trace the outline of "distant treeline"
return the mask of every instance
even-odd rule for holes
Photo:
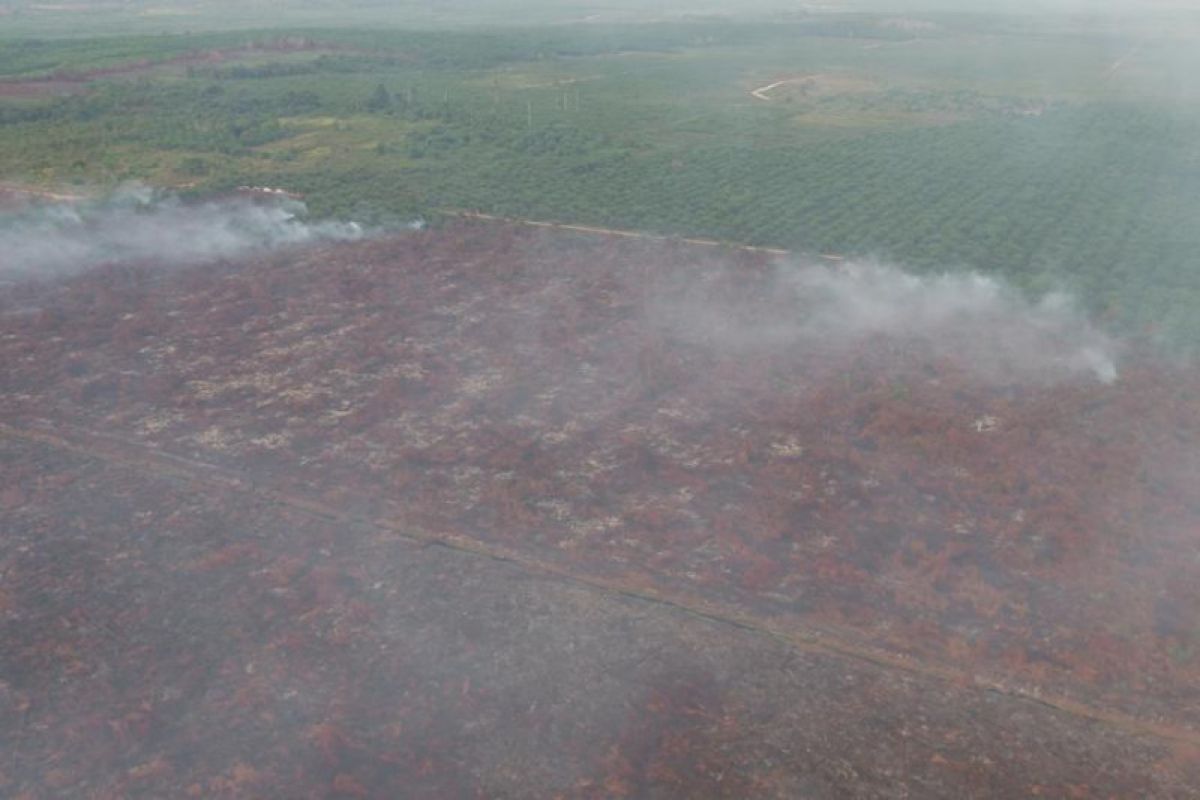
[[[608,29],[583,26],[498,33],[309,31],[285,56],[233,63],[189,63],[166,81],[147,74],[100,81],[78,96],[0,102],[0,174],[74,176],[87,181],[169,176],[201,192],[249,183],[279,185],[305,193],[313,213],[366,220],[433,216],[444,207],[720,238],[802,251],[881,256],[921,270],[971,268],[1001,275],[1034,293],[1060,288],[1076,291],[1093,313],[1116,327],[1199,348],[1200,337],[1200,115],[1180,106],[1110,99],[1074,103],[984,94],[958,86],[886,87],[767,104],[746,99],[678,97],[675,85],[614,66],[603,89],[569,81],[539,89],[501,84],[510,68],[532,72],[549,60],[601,54],[707,48],[717,51],[797,35],[859,35],[857,24],[888,37],[904,33],[866,18],[782,24],[775,30],[710,22]],[[169,58],[205,48],[268,46],[279,38],[241,34],[72,43],[0,48],[0,70],[58,69],[128,56]],[[834,118],[840,113],[883,120],[841,133],[814,134],[795,120]],[[340,135],[338,125],[371,131],[367,142]]]

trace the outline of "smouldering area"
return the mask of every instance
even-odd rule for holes
[[[1200,626],[1199,377],[1194,369],[1095,331],[1061,296],[1035,303],[983,277],[914,277],[882,264],[811,265],[781,256],[463,221],[433,230],[243,255],[200,265],[106,264],[62,280],[10,284],[0,298],[0,510],[7,535],[0,557],[0,746],[0,790],[37,786],[84,797],[1187,797],[1200,785],[1200,661],[1190,655]]]

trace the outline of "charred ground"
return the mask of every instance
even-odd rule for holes
[[[113,266],[60,282],[9,287],[0,298],[2,461],[4,655],[0,694],[11,758],[0,779],[16,795],[374,796],[485,797],[903,796],[902,787],[925,796],[1191,796],[1200,734],[1196,447],[1200,434],[1196,372],[1132,349],[1112,382],[1070,367],[1068,333],[1054,329],[1040,345],[1049,361],[1004,358],[1007,341],[944,343],[996,330],[952,325],[935,337],[762,327],[797,311],[779,281],[797,267],[759,255],[468,223],[440,230],[202,267]]]

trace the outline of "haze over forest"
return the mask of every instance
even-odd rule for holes
[[[444,798],[486,800],[1200,797],[1200,3],[1181,0],[828,0],[824,2],[635,0],[233,0],[52,3],[0,0],[0,796],[18,798]]]

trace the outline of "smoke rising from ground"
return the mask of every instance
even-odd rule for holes
[[[38,278],[71,275],[111,262],[143,262],[158,265],[186,265],[224,258],[232,258],[317,241],[350,240],[362,237],[362,229],[354,223],[305,222],[306,207],[297,200],[268,205],[241,198],[190,204],[142,186],[130,186],[100,201],[72,204],[38,205],[0,216],[0,279]]]
[[[779,267],[769,286],[770,300],[741,306],[695,285],[654,301],[654,310],[676,335],[712,346],[740,349],[822,346],[832,344],[851,344],[873,337],[897,343],[917,343],[937,356],[951,359],[986,380],[1053,379],[1087,374],[1106,384],[1117,379],[1116,343],[1089,323],[1066,294],[1052,293],[1034,302],[1000,281],[976,274],[911,275],[893,267],[871,262],[848,262],[838,267],[786,265]]]
[[[719,349],[798,348],[855,343],[870,337],[919,344],[937,357],[952,359],[987,380],[1056,380],[1066,376],[1089,375],[1106,384],[1117,379],[1116,344],[1087,321],[1066,295],[1054,292],[1034,302],[998,280],[976,274],[912,275],[877,262],[846,262],[836,267],[781,264],[748,302],[739,302],[685,270],[650,290],[650,319],[681,339]],[[141,185],[131,185],[99,201],[42,205],[0,215],[0,281],[76,274],[107,263],[142,263],[169,266],[243,257],[290,246],[362,238],[362,227],[352,223],[306,221],[304,204],[292,200],[268,204],[237,198],[191,204]]]

